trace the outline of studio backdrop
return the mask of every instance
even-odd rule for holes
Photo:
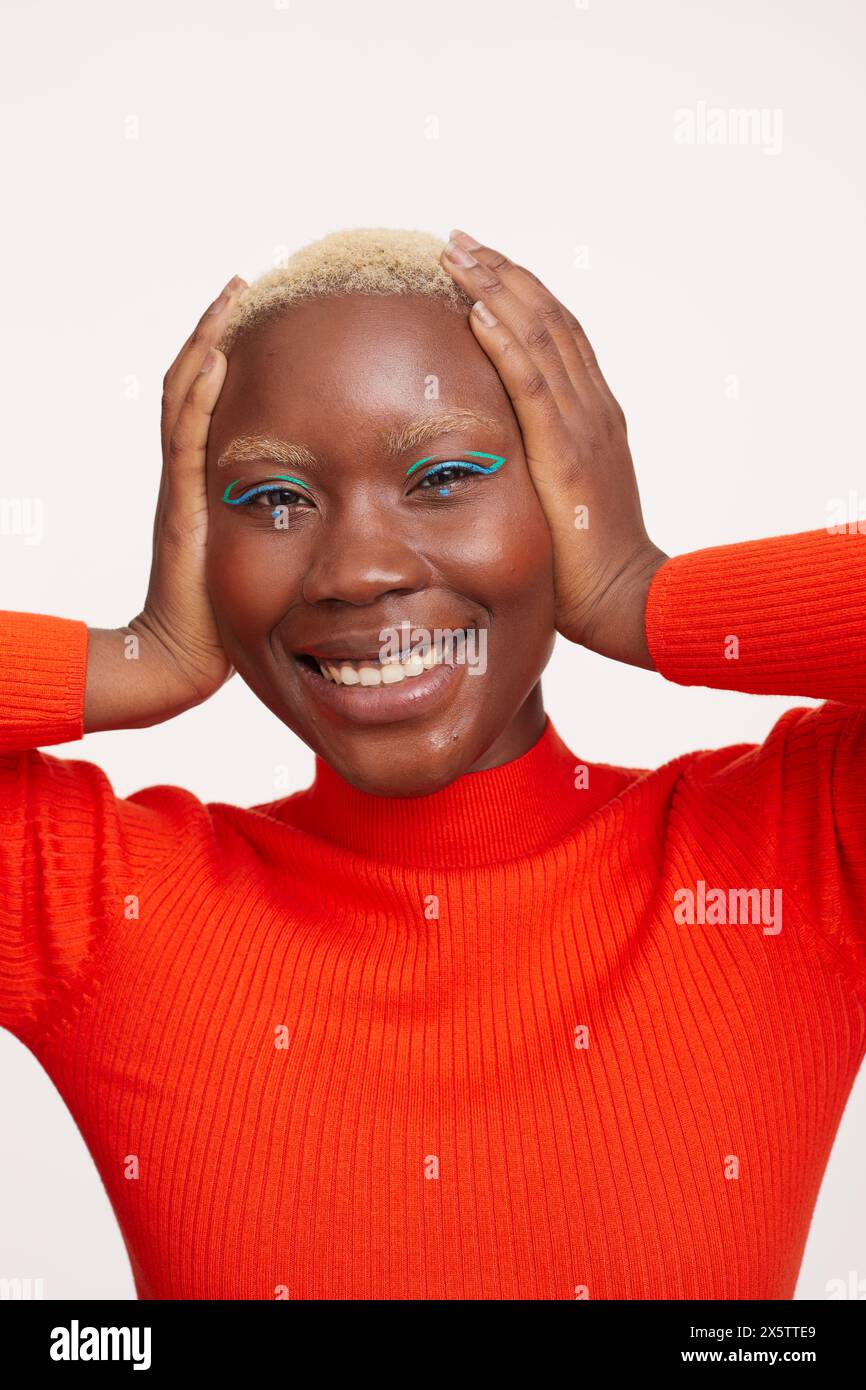
[[[119,627],[142,608],[160,469],[160,401],[163,376],[203,309],[236,272],[250,281],[307,242],[341,227],[407,227],[439,235],[461,226],[531,270],[581,318],[626,417],[648,530],[669,555],[732,541],[810,530],[866,513],[862,395],[866,358],[864,153],[866,9],[850,0],[730,0],[725,5],[673,0],[555,0],[420,4],[301,0],[157,0],[143,7],[89,0],[75,6],[7,0],[2,17],[4,219],[3,429],[0,548],[3,607]],[[0,1033],[0,1275],[42,1278],[46,1297],[134,1298],[129,1261],[103,1187],[73,1120],[33,1056],[9,1033]],[[817,702],[677,686],[648,671],[615,663],[560,640],[543,680],[547,709],[565,742],[583,759],[651,769],[687,750],[761,742],[784,709]],[[206,704],[153,729],[101,733],[49,751],[98,763],[120,796],[164,782],[188,787],[202,799],[248,806],[273,800],[311,781],[314,755],[235,678]],[[797,1292],[799,1298],[857,1297],[866,1273],[866,1078],[861,1074],[843,1119],[815,1213]]]

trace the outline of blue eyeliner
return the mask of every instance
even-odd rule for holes
[[[287,482],[296,484],[308,491],[308,485],[298,478],[282,475],[275,475],[269,482],[263,483],[247,489],[238,498],[230,498],[228,494],[239,480],[235,480],[226,487],[222,500],[228,505],[235,506],[243,504],[256,495],[266,492],[279,491],[272,485],[276,482]]]
[[[468,450],[466,454],[479,458],[485,458],[493,460],[492,464],[486,467],[479,465],[466,463],[460,460],[443,461],[431,468],[426,476],[431,476],[442,469],[459,464],[474,471],[487,475],[491,474],[501,468],[505,461],[504,457],[481,452]],[[415,470],[431,460],[434,456],[428,456],[413,464],[406,472],[406,476],[411,475]]]
[[[481,452],[468,450],[464,452],[478,458],[487,458],[493,460],[492,464],[486,467],[481,465],[469,463],[462,459],[440,461],[436,464],[425,474],[425,478],[432,477],[437,473],[447,469],[457,467],[484,475],[489,475],[501,468],[505,461],[504,457]],[[407,477],[424,464],[429,462],[435,456],[428,456],[412,465],[406,472]],[[450,492],[450,486],[442,486],[437,489],[440,496],[448,496]]]

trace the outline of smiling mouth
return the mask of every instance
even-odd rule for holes
[[[396,684],[414,679],[445,663],[453,663],[455,649],[466,642],[468,629],[451,630],[445,639],[433,641],[424,650],[413,652],[401,663],[392,659],[384,661],[373,658],[358,660],[348,658],[320,659],[311,654],[299,653],[296,659],[320,676],[336,685],[361,690]]]

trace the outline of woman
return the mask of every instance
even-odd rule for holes
[[[40,1059],[74,1114],[115,1206],[141,1298],[356,1299],[791,1298],[828,1152],[864,1051],[866,975],[866,540],[822,530],[665,557],[644,529],[624,422],[577,320],[527,271],[461,233],[445,247],[427,235],[374,230],[328,236],[248,287],[236,278],[201,320],[165,378],[163,467],[150,586],[142,613],[116,632],[43,615],[2,614],[4,881],[0,1018]],[[823,698],[826,704],[785,712],[762,744],[686,754],[653,772],[582,763],[561,741],[543,710],[540,679],[558,631],[571,641],[685,684]],[[35,751],[91,731],[153,725],[209,697],[234,670],[317,755],[312,786],[269,805],[242,810],[161,785],[121,800],[96,766]]]

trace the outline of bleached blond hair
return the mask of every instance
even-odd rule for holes
[[[465,314],[474,302],[441,267],[438,259],[446,242],[432,234],[415,230],[383,228],[352,228],[333,232],[295,251],[283,265],[260,274],[244,291],[218,346],[227,355],[236,341],[254,327],[282,313],[289,305],[304,300],[358,293],[376,295],[415,294],[432,297]]]

